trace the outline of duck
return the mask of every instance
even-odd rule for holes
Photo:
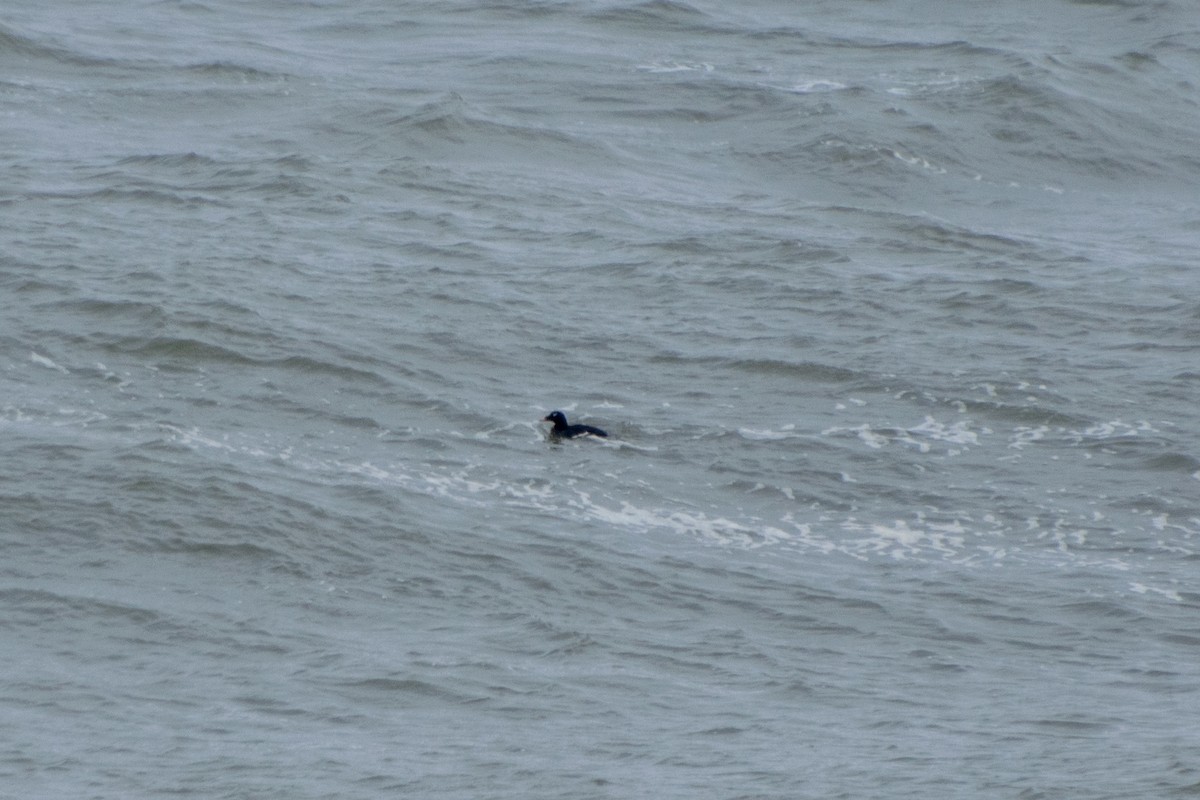
[[[587,435],[603,437],[608,437],[607,432],[599,428],[583,424],[569,424],[565,415],[562,411],[555,410],[541,420],[554,424],[550,434],[554,438],[572,438]]]

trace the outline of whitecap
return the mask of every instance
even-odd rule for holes
[[[836,81],[820,79],[815,79],[798,83],[792,86],[789,91],[800,94],[825,93],[839,91],[846,89],[847,85]]]
[[[1129,585],[1130,590],[1138,594],[1155,593],[1167,598],[1176,602],[1183,602],[1183,599],[1177,590],[1153,587],[1137,582],[1131,582]]]
[[[682,63],[674,61],[661,61],[648,64],[638,65],[637,69],[644,72],[657,73],[693,72],[697,71],[706,72],[712,72],[714,69],[713,65],[706,63]]]
[[[58,371],[64,374],[71,374],[68,369],[58,364],[49,358],[41,355],[35,352],[30,352],[30,360],[34,363],[44,367]]]

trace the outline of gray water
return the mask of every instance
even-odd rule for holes
[[[0,789],[9,798],[1150,798],[1200,795],[1200,276],[1200,14],[1191,2],[614,2],[285,2],[262,0],[121,3],[11,0],[0,17]],[[540,418],[553,408],[611,432],[607,440],[550,441]]]

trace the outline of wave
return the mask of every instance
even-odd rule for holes
[[[404,109],[393,106],[378,107],[355,114],[352,127],[340,122],[330,123],[330,131],[353,137],[363,150],[401,150],[408,159],[416,153],[465,157],[475,155],[493,164],[497,158],[522,164],[535,154],[540,161],[574,163],[605,154],[606,150],[585,138],[554,127],[526,124],[470,103],[460,94],[451,92],[412,109]]]
[[[486,511],[492,519],[552,518],[636,536],[681,537],[709,546],[756,550],[781,549],[843,556],[858,560],[947,560],[966,565],[1055,558],[1121,572],[1136,555],[1131,546],[1160,538],[1159,530],[1169,524],[1181,531],[1173,546],[1187,549],[1186,538],[1200,538],[1196,523],[1166,511],[1160,518],[1129,518],[1118,524],[1104,516],[1076,515],[1041,501],[994,504],[992,513],[940,511],[932,504],[945,502],[933,490],[913,496],[914,487],[884,483],[869,475],[829,477],[844,488],[841,500],[814,487],[811,469],[797,472],[792,483],[763,484],[755,466],[702,503],[672,495],[667,488],[627,483],[621,473],[639,474],[641,461],[673,458],[663,447],[663,435],[626,431],[640,448],[567,448],[565,455],[612,452],[619,461],[610,464],[611,480],[571,473],[550,478],[531,471],[524,477],[508,475],[484,463],[461,463],[463,441],[443,451],[445,462],[353,461],[293,451],[287,457],[288,468],[320,481],[354,480],[401,492],[409,509],[422,498]],[[1008,450],[1004,444],[1070,447],[1071,431],[1053,433],[1055,439],[1027,436],[1019,429],[998,438],[990,429],[961,420],[950,424],[930,418],[909,429],[863,428],[829,429],[819,435],[832,441],[847,435],[870,450],[900,445],[928,458],[953,458],[962,451],[995,449],[998,467]],[[171,436],[187,446],[215,447],[233,457],[273,458],[269,451],[256,456],[251,445],[231,450],[229,441],[212,442],[203,436],[176,429]],[[763,437],[749,430],[743,441],[750,445],[779,449],[813,437],[787,427]],[[911,508],[888,518],[871,517],[881,511],[862,508],[862,498],[871,496]],[[1123,430],[1078,432],[1112,442]],[[512,428],[499,434],[510,449],[522,432]],[[1196,464],[1189,461],[1156,466],[1185,471]],[[731,443],[733,450],[747,456],[753,452]],[[840,458],[853,471],[859,462]],[[1107,545],[1114,540],[1123,544],[1113,550]]]
[[[22,61],[37,60],[46,61],[73,66],[93,68],[111,66],[118,62],[109,59],[97,58],[54,44],[50,44],[40,38],[20,33],[9,27],[0,24],[0,59],[13,55],[20,57]]]
[[[701,32],[712,30],[708,23],[712,18],[707,14],[694,6],[679,0],[645,0],[641,2],[616,4],[602,10],[588,13],[587,20],[604,24],[636,25],[643,30],[648,27]]]

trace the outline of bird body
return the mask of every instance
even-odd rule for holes
[[[553,423],[553,427],[550,433],[551,437],[562,438],[572,438],[585,435],[604,437],[609,436],[604,430],[593,426],[582,424],[568,424],[565,414],[560,411],[553,411],[541,420]]]

